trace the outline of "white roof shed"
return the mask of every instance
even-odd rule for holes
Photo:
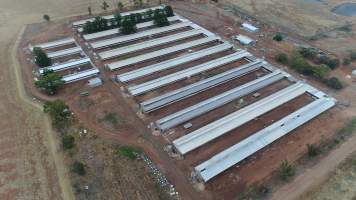
[[[233,38],[238,41],[243,45],[251,45],[255,44],[255,41],[252,39],[246,36],[242,35],[237,35]]]
[[[242,29],[246,30],[246,31],[254,33],[259,31],[259,28],[256,27],[248,23],[244,23],[241,25]]]

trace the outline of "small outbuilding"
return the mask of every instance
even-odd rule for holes
[[[234,40],[237,40],[240,44],[245,45],[254,45],[256,42],[252,39],[246,36],[242,35],[236,35],[235,37],[234,35]]]
[[[88,80],[88,86],[92,88],[97,87],[102,85],[102,80],[98,77],[96,78],[95,78]]]
[[[254,33],[258,32],[259,30],[260,29],[248,23],[243,23],[241,26],[242,29],[249,32]]]

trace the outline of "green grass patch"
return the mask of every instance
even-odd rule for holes
[[[117,148],[117,153],[122,156],[128,159],[133,160],[137,159],[137,158],[141,153],[142,155],[142,149],[134,147],[128,146],[121,146]]]

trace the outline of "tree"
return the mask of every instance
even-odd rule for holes
[[[152,20],[153,16],[153,11],[154,10],[150,9],[148,10],[144,13],[145,22],[146,21],[148,21]]]
[[[320,56],[318,59],[319,62],[326,65],[331,69],[333,69],[337,68],[340,64],[340,63],[339,59],[332,59],[327,56],[323,55],[325,56]]]
[[[165,6],[164,9],[165,13],[167,17],[170,17],[174,16],[174,12],[171,6],[167,5],[169,6]]]
[[[120,31],[121,33],[126,35],[129,34],[136,32],[136,24],[130,19],[125,17],[123,21],[121,23]]]
[[[288,62],[288,55],[284,53],[280,53],[276,55],[275,58],[276,61],[283,64],[287,64]]]
[[[62,138],[62,145],[65,150],[70,149],[72,149],[74,146],[75,138],[73,136],[69,135],[64,135]]]
[[[273,38],[273,40],[278,41],[279,42],[283,40],[283,35],[281,33],[277,33]]]
[[[302,47],[303,48],[299,48],[299,50],[298,50],[301,55],[305,58],[310,59],[314,59],[316,55],[316,53],[314,49],[310,48]]]
[[[51,72],[47,72],[40,76],[38,80],[36,81],[35,82],[35,86],[40,89],[44,91],[45,93],[49,95],[53,95],[56,94],[57,90],[64,84],[64,81],[61,80],[61,76],[60,76],[55,73]]]
[[[43,15],[43,19],[47,21],[47,22],[50,21],[50,16],[48,14],[44,14],[46,15]]]
[[[44,112],[49,114],[52,120],[52,126],[57,129],[60,130],[64,128],[68,127],[72,119],[71,113],[68,106],[61,100],[57,100],[53,101],[49,101],[44,104],[43,108]]]
[[[155,25],[159,27],[161,27],[169,25],[169,21],[168,21],[167,17],[163,11],[164,10],[158,9],[157,8],[154,12],[153,19]]]
[[[72,172],[81,176],[84,176],[86,173],[84,164],[78,161],[75,161],[72,165],[71,170]]]
[[[284,160],[281,164],[279,170],[279,176],[283,181],[287,181],[292,177],[295,175],[295,168],[291,165],[289,164],[287,160]]]
[[[115,15],[114,13],[114,18],[116,22],[117,27],[120,27],[121,25],[121,23],[122,17],[120,13],[116,13]]]
[[[51,65],[52,63],[51,59],[49,58],[48,57],[46,53],[41,49],[43,48],[38,47],[34,47],[33,50],[33,52],[35,56],[35,63],[40,67],[46,67]]]
[[[123,10],[124,6],[125,5],[121,2],[118,2],[117,5],[118,10],[121,11]]]
[[[101,7],[105,12],[109,7],[109,6],[107,2],[105,1],[104,0]]]
[[[91,17],[92,13],[92,10],[90,6],[88,8],[88,13]]]
[[[331,88],[334,89],[339,90],[343,88],[343,86],[341,82],[340,82],[338,78],[334,77],[330,77],[332,78],[326,80],[326,85]]]
[[[323,64],[319,65],[317,65],[315,66],[309,65],[311,70],[313,71],[312,75],[316,78],[320,80],[323,80],[324,78],[330,70],[330,69],[327,65]]]

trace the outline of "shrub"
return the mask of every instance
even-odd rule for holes
[[[39,78],[36,82],[35,80],[35,86],[49,95],[53,95],[57,93],[58,89],[63,86],[64,82],[61,78],[63,78],[62,77],[55,73],[51,72],[47,72],[45,71]]]
[[[123,156],[131,160],[133,160],[137,159],[138,155],[142,154],[142,150],[134,147],[126,146],[122,146],[117,149],[118,154]]]
[[[35,56],[35,63],[40,67],[46,67],[51,65],[52,63],[51,59],[49,58],[48,57],[46,53],[41,49],[43,48],[38,47],[34,47],[33,50],[33,52]]]
[[[125,5],[121,2],[118,2],[117,5],[117,7],[119,11],[123,10],[124,6]]]
[[[321,152],[321,151],[320,147],[317,146],[313,144],[307,144],[308,152],[308,156],[310,157],[314,157],[320,154]]]
[[[295,175],[295,168],[291,165],[289,164],[287,160],[284,160],[281,164],[279,170],[279,176],[283,181],[287,181],[292,177]]]
[[[334,89],[339,90],[343,88],[343,86],[341,82],[340,82],[338,78],[334,77],[330,77],[332,78],[326,80],[326,85],[331,88]]]
[[[326,56],[320,56],[318,59],[321,64],[323,64],[327,65],[330,69],[333,69],[337,68],[340,64],[340,63],[339,59],[332,59]]]
[[[343,61],[343,65],[349,65],[351,62],[352,61],[348,58],[344,58]]]
[[[72,164],[71,169],[71,171],[76,174],[82,176],[84,176],[86,173],[84,164],[80,162],[76,161]]]
[[[90,15],[91,17],[92,13],[92,10],[90,6],[86,9],[88,9],[88,15]]]
[[[273,40],[278,41],[279,42],[283,40],[283,35],[281,33],[277,33],[273,38]]]
[[[104,0],[101,7],[105,12],[109,7],[109,6],[107,2],[105,1]]]
[[[63,128],[68,127],[71,121],[71,113],[68,106],[61,100],[57,100],[50,102],[51,101],[46,102],[43,107],[44,112],[49,114],[52,120],[52,124],[55,128],[59,129]]]
[[[276,61],[283,64],[287,64],[288,62],[288,55],[284,53],[280,53],[276,55],[275,58]]]
[[[165,6],[164,9],[165,13],[167,17],[170,17],[174,16],[174,12],[171,6],[167,5],[169,6]]]
[[[65,150],[70,149],[72,149],[74,146],[75,138],[73,136],[69,135],[64,135],[62,138],[62,146]]]
[[[298,51],[304,58],[313,59],[316,57],[316,53],[314,49],[310,48],[309,48],[302,47],[298,49]]]
[[[46,14],[44,16],[43,14],[43,19],[47,21],[50,21],[50,16]]]
[[[109,112],[105,114],[103,118],[103,120],[108,122],[112,124],[116,124],[118,123],[117,114],[112,112]]]

